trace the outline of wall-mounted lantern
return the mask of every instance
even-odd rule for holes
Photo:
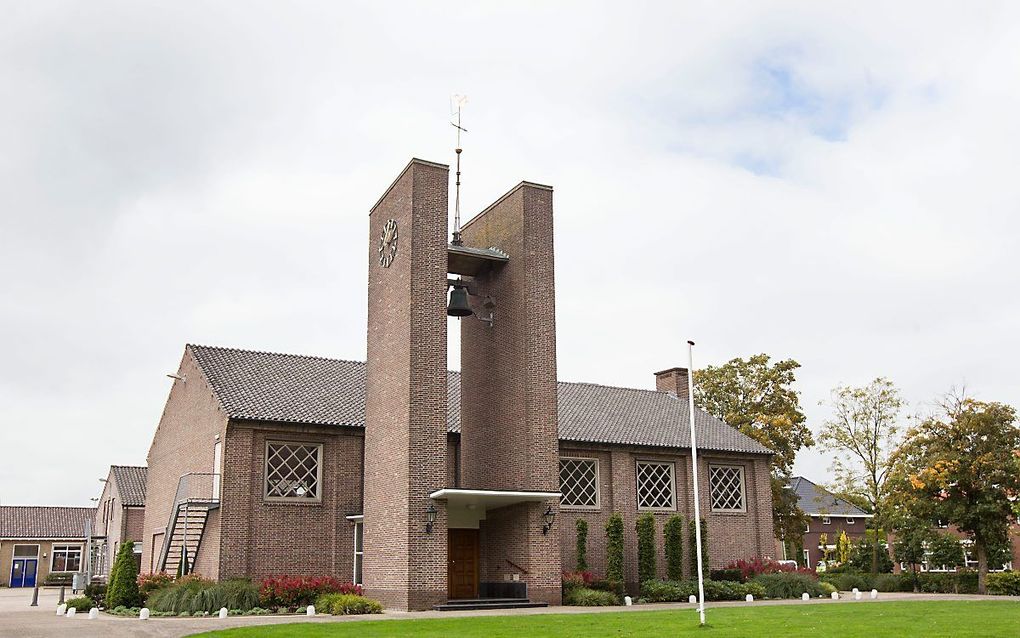
[[[437,511],[433,504],[430,502],[425,512],[426,516],[426,525],[425,530],[428,535],[432,533]]]
[[[543,530],[543,534],[548,534],[549,530],[551,529],[555,519],[556,514],[550,504],[547,508],[543,515],[544,521]]]

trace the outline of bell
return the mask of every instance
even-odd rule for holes
[[[463,286],[453,286],[450,292],[447,312],[448,316],[462,317],[474,314],[469,303],[467,288]]]

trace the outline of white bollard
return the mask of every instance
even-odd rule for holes
[[[57,606],[56,614],[57,616],[61,616],[65,615],[67,607],[67,605],[65,604],[61,604]]]
[[[94,607],[90,609],[88,618],[91,620],[96,619],[97,619],[99,615],[99,611],[97,607]]]
[[[752,594],[747,594],[745,598],[745,601],[749,603],[753,602],[754,599]]]
[[[75,615],[76,613],[76,608],[67,608],[65,616],[67,617],[71,617]]]
[[[309,616],[314,616],[316,615],[316,611],[314,605],[308,605],[307,609],[306,610],[306,615]]]
[[[625,596],[624,598],[624,602],[625,606],[632,606],[633,602],[631,597],[629,596]]]
[[[149,619],[150,615],[150,610],[147,608],[142,608],[139,613],[139,618],[140,620],[144,620]]]
[[[839,598],[839,593],[835,591],[831,593],[831,598],[834,600],[838,600]]]
[[[856,591],[855,590],[854,595],[855,600],[861,600],[862,598],[862,592],[858,591]]]
[[[227,608],[223,607],[219,610],[218,615],[218,619],[223,619],[227,618],[228,614],[228,612]]]
[[[804,601],[808,601],[810,598],[809,594],[807,592],[803,592],[801,598]]]
[[[852,589],[852,593],[855,594],[859,593],[859,589],[855,587],[853,588]]]
[[[870,595],[871,599],[877,599],[878,595],[878,590],[876,589],[872,589]]]
[[[688,601],[691,604],[696,604],[697,602],[697,597],[694,595],[690,595]]]

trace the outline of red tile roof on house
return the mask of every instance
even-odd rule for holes
[[[91,507],[4,506],[0,506],[0,538],[10,539],[23,538],[46,539],[85,539],[87,524],[94,519],[96,509]]]

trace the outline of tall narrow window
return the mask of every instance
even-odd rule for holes
[[[356,522],[354,525],[354,564],[353,583],[359,585],[363,584],[363,573],[362,569],[363,561],[363,522]]]
[[[220,497],[220,488],[222,468],[222,442],[217,440],[214,445],[214,452],[212,486],[212,494],[213,498],[218,500]]]
[[[638,461],[636,465],[637,493],[638,509],[675,509],[674,468],[673,463],[661,462]]]
[[[709,474],[711,493],[711,504],[713,512],[745,512],[744,481],[744,468],[740,466],[709,465]]]
[[[561,506],[583,509],[599,509],[599,475],[597,459],[560,457]]]
[[[266,447],[265,482],[265,496],[267,500],[306,500],[317,501],[321,500],[321,466],[322,446],[318,444],[283,442],[267,442]]]

